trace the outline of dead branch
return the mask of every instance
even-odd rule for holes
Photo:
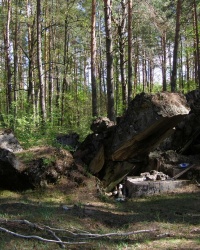
[[[198,187],[200,187],[200,183],[196,180],[195,180],[197,188]]]
[[[108,238],[116,236],[120,236],[120,237],[133,235],[135,234],[150,233],[156,231],[157,231],[157,229],[154,229],[150,230],[139,230],[130,232],[120,233],[115,233],[99,234],[82,234],[80,233],[75,235],[79,237],[81,236],[83,237],[94,238],[103,238],[108,237]]]
[[[87,244],[87,242],[68,242],[48,239],[35,235],[28,235],[28,236],[17,233],[14,232],[2,227],[0,227],[0,231],[7,233],[13,236],[20,237],[18,238],[31,239],[36,239],[36,240],[45,242],[50,243],[56,243],[60,244],[64,245],[62,244],[73,245],[71,244],[76,245]]]
[[[170,237],[175,236],[173,234],[169,233],[162,233],[164,234],[160,234],[155,237],[158,239],[162,239],[168,237]]]
[[[99,234],[95,234],[80,230],[75,230],[75,232],[66,229],[54,228],[44,225],[39,225],[26,220],[10,220],[0,219],[0,224],[12,224],[12,226],[15,224],[23,224],[29,226],[30,228],[45,231],[52,235],[55,239],[56,240],[50,239],[36,235],[26,235],[14,232],[4,227],[0,227],[0,231],[11,235],[16,237],[41,241],[48,243],[55,243],[60,245],[60,247],[65,248],[65,245],[76,245],[89,244],[86,240],[93,239],[103,238],[120,237],[126,237],[132,235],[147,233],[151,233],[157,231],[157,229],[145,230],[140,230],[128,232],[116,233]],[[66,241],[62,240],[61,237],[57,236],[56,232],[59,233],[59,232],[66,233],[68,234],[68,236],[61,236],[64,238],[68,237],[69,239],[69,235],[72,240],[74,240],[78,237],[79,241]]]
[[[65,246],[62,241],[56,234],[56,233],[49,229],[50,230],[46,230],[52,235],[53,235],[54,238],[60,242],[59,244],[61,248],[65,248]]]

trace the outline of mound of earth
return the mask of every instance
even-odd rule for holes
[[[84,183],[87,174],[83,166],[77,161],[75,161],[72,155],[69,151],[63,149],[59,149],[52,147],[37,147],[26,150],[14,154],[5,149],[0,149],[0,169],[1,173],[0,180],[0,187],[8,189],[15,190],[39,187],[45,187],[51,184],[56,184],[62,179],[74,186],[78,186]]]

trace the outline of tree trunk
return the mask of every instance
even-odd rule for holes
[[[92,0],[92,7],[91,24],[91,73],[92,91],[92,116],[94,117],[98,116],[97,103],[97,91],[96,84],[97,86],[96,79],[96,0]]]
[[[197,73],[198,71],[197,76],[198,76],[197,80],[198,78],[197,84],[198,82],[198,87],[200,90],[200,57],[199,52],[200,54],[199,45],[199,37],[198,24],[197,9],[196,0],[193,0],[194,16],[195,29],[196,45],[196,53],[197,51],[196,55],[197,59],[196,57],[197,61]]]
[[[171,91],[174,92],[175,92],[177,88],[176,84],[177,76],[177,67],[178,49],[179,41],[180,25],[180,21],[182,5],[182,0],[178,0],[177,2],[176,15],[176,23],[175,38],[174,43],[173,60],[173,65],[171,77]]]
[[[98,23],[98,43],[99,51],[98,49],[99,59],[99,63],[98,68],[99,72],[98,76],[99,80],[99,93],[100,99],[99,97],[100,104],[99,102],[100,111],[98,112],[103,113],[103,109],[105,101],[105,92],[106,94],[105,88],[105,84],[103,72],[104,72],[103,70],[104,66],[103,68],[102,50],[102,46],[101,33],[101,27],[102,19],[99,12],[98,13],[99,18]]]
[[[107,108],[108,118],[113,121],[115,121],[115,117],[114,98],[114,88],[113,69],[113,54],[112,39],[111,20],[111,15],[112,15],[111,11],[112,5],[112,1],[110,0],[104,0],[104,8],[105,20],[106,40],[106,49],[107,69],[107,97],[108,101]]]
[[[34,41],[34,31],[35,23],[35,19],[34,17],[32,24],[30,22],[32,21],[30,21],[27,23],[28,29],[28,57],[29,61],[28,68],[28,93],[27,100],[29,104],[29,106],[30,108],[33,104],[34,106],[34,99],[35,99],[34,95],[33,78],[33,59]],[[29,19],[30,20],[30,12],[31,12],[30,8],[31,8],[28,0],[27,1],[27,16]]]
[[[5,61],[5,67],[6,77],[7,85],[6,83],[7,89],[7,112],[9,113],[11,112],[12,98],[12,80],[11,61],[11,54],[10,35],[10,31],[11,13],[11,0],[8,0],[6,5],[7,9],[7,20],[5,29],[4,34],[4,43]]]
[[[118,25],[119,44],[120,60],[120,70],[121,80],[122,98],[123,110],[126,110],[127,106],[127,93],[126,86],[125,69],[125,36],[126,18],[126,5],[124,0],[121,1],[122,11],[122,19],[120,23]]]
[[[42,62],[42,28],[41,5],[41,1],[39,0],[37,0],[37,51],[38,69],[39,86],[40,92],[40,107],[41,117],[43,125],[44,125],[45,122],[47,117],[46,112],[46,108],[45,91],[45,87],[44,74]]]
[[[147,84],[147,78],[146,63],[146,53],[144,49],[143,53],[142,66],[143,83],[143,92],[145,92]]]
[[[128,3],[128,102],[129,104],[132,99],[132,85],[133,81],[132,58],[132,0],[129,0]]]
[[[18,5],[17,7],[18,2],[17,0],[17,3],[15,7],[15,23],[14,40],[13,46],[14,52],[14,71],[13,86],[14,94],[13,98],[15,103],[17,104],[18,96],[17,88],[18,80],[18,69],[19,71],[18,64],[18,50],[19,38],[17,38],[21,35],[19,34],[20,30],[20,24],[18,22]],[[15,121],[15,120],[17,112],[17,106],[19,105],[15,105],[14,110],[14,123]],[[21,73],[22,75],[22,72]],[[15,125],[14,126],[15,128]]]
[[[140,72],[139,67],[139,48],[138,37],[136,37],[136,40],[134,48],[134,58],[135,56],[134,61],[134,97],[136,94],[138,81],[138,77],[140,80],[140,77],[138,76],[138,72]],[[138,27],[138,24],[137,25]]]
[[[162,61],[162,81],[163,91],[166,91],[167,89],[166,73],[167,68],[166,59],[166,31],[164,31],[161,38],[162,52],[163,52]]]
[[[53,75],[52,58],[52,51],[51,53],[52,45],[52,28],[50,28],[48,39],[48,54],[49,64],[48,81],[48,99],[49,97],[48,102],[49,106],[48,108],[50,121],[53,122],[53,90],[54,88],[53,83],[54,83],[53,79]]]

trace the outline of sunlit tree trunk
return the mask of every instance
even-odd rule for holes
[[[142,64],[142,68],[143,82],[143,92],[145,92],[147,85],[147,75],[146,60],[146,53],[147,52],[143,51],[143,57]]]
[[[12,100],[12,79],[11,60],[11,52],[10,35],[10,31],[11,13],[11,0],[4,1],[5,7],[7,9],[7,13],[6,24],[4,32],[4,43],[5,61],[5,66],[6,78],[6,82],[7,90],[6,88],[7,96],[7,112],[9,113],[11,112]]]
[[[189,91],[190,85],[189,87],[190,75],[190,71],[189,60],[189,56],[187,51],[186,56],[186,77],[187,87],[187,91]]]
[[[161,38],[162,52],[162,81],[163,91],[166,91],[167,89],[167,84],[166,75],[167,65],[166,50],[166,31],[164,31]]]
[[[37,51],[38,69],[39,86],[40,92],[40,108],[42,123],[44,124],[46,120],[47,116],[46,111],[45,92],[45,87],[44,74],[42,60],[42,26],[41,7],[41,1],[39,0],[37,0]]]
[[[152,59],[152,57],[149,61],[149,92],[151,93],[153,89],[154,81],[154,76],[153,78],[154,74],[154,63]]]
[[[101,18],[100,13],[98,10],[98,37],[98,57],[99,61],[98,66],[98,70],[99,88],[99,97],[100,95],[99,101],[99,105],[100,109],[99,112],[100,114],[104,113],[104,107],[107,106],[107,102],[106,104],[107,99],[105,98],[106,94],[106,90],[104,72],[103,51],[101,33],[101,29],[102,29],[101,25],[102,21],[102,16]]]
[[[121,20],[119,20],[118,27],[119,42],[119,46],[120,70],[121,85],[122,93],[122,99],[123,109],[125,110],[127,106],[127,91],[126,86],[125,67],[125,37],[126,19],[127,9],[126,5],[125,0],[121,0],[122,16]]]
[[[97,104],[97,93],[96,70],[96,0],[92,0],[92,6],[91,23],[91,74],[92,92],[92,116],[94,117],[98,115]]]

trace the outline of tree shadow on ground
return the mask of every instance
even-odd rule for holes
[[[117,202],[113,199],[107,199],[105,203],[99,200],[99,202],[93,203],[88,200],[79,202],[81,203],[61,204],[58,202],[46,202],[41,198],[38,202],[27,199],[24,202],[23,198],[8,198],[2,197],[0,200],[0,215],[1,219],[14,219],[28,220],[34,223],[42,224],[60,228],[69,228],[73,225],[79,225],[87,231],[93,233],[99,232],[103,227],[112,232],[119,230],[124,231],[137,230],[138,225],[140,225],[140,229],[145,226],[145,229],[150,229],[158,227],[159,223],[167,223],[175,225],[181,225],[186,228],[189,226],[196,227],[200,227],[200,192],[184,192],[186,193],[167,194],[158,196],[133,199],[122,202]],[[145,242],[147,239],[156,240],[154,235],[143,237],[144,235],[133,238],[123,237],[119,239],[101,239],[102,244],[109,242],[115,244],[122,242],[129,244],[134,244],[137,242]],[[24,231],[24,228],[17,228],[17,231],[23,233],[31,233],[31,231]],[[193,239],[198,238],[198,235],[192,235]],[[94,247],[89,248],[81,248],[84,249],[98,249]]]
[[[54,215],[55,217],[65,219],[71,218],[86,219],[103,224],[108,227],[122,227],[128,224],[132,224],[140,222],[159,222],[178,223],[194,225],[198,225],[200,222],[200,192],[193,193],[185,193],[142,198],[133,199],[119,203],[112,199],[109,202],[107,207],[105,202],[95,205],[85,204],[82,202],[79,204],[73,204],[69,207],[67,203],[65,207],[58,203],[52,202],[27,202],[20,202],[18,199],[2,198],[0,204],[0,212],[1,216],[16,217],[27,219],[37,219],[37,221],[53,220]],[[110,202],[112,206],[108,206]]]

